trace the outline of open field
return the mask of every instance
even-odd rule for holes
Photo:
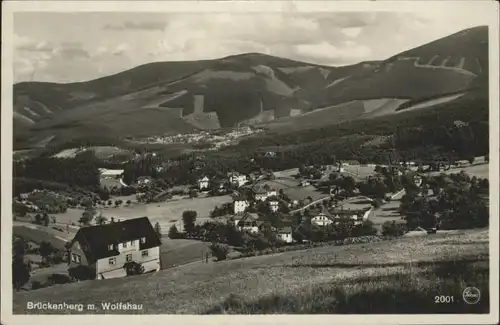
[[[374,226],[381,235],[382,231],[382,226],[385,222],[390,221],[390,222],[394,221],[397,223],[404,223],[406,222],[398,212],[400,202],[399,198],[398,200],[393,200],[385,204],[378,209],[372,211],[369,216],[369,220],[373,222]]]
[[[64,251],[67,237],[66,238],[67,233],[54,231],[50,228],[44,229],[37,227],[29,225],[24,226],[13,226],[13,236],[21,238],[24,240],[32,242],[39,244],[44,241],[51,243],[56,249]]]
[[[286,177],[278,177],[273,180],[258,181],[258,183],[263,185],[266,184],[278,191],[282,189],[285,194],[292,200],[298,200],[305,199],[310,196],[314,201],[328,195],[316,190],[316,188],[312,186],[302,187],[299,186],[300,182],[292,178]]]
[[[358,181],[362,181],[370,176],[375,174],[375,167],[367,166],[369,165],[364,166],[360,165],[351,165],[347,166],[344,166],[345,173],[353,177]]]
[[[170,239],[164,235],[162,244],[160,248],[161,260],[161,268],[165,269],[193,262],[204,260],[207,252],[210,254],[209,243],[203,242],[198,240],[182,239]]]
[[[187,210],[194,210],[198,213],[197,222],[202,223],[209,219],[209,215],[215,206],[221,206],[222,204],[232,202],[232,197],[228,196],[203,197],[192,199],[175,199],[164,202],[143,204],[133,203],[129,206],[123,205],[119,207],[114,207],[96,208],[97,214],[101,214],[109,220],[113,217],[117,220],[129,219],[147,216],[153,225],[158,221],[165,234],[171,225],[175,224],[178,229],[182,229],[182,213]],[[78,225],[78,221],[81,217],[84,210],[80,209],[69,208],[65,213],[49,214],[55,217],[59,226],[63,227],[68,224],[73,224]],[[135,202],[135,196],[119,197],[124,201],[130,199]],[[114,202],[117,198],[115,197],[111,200]]]
[[[461,168],[453,168],[447,171],[444,172],[448,174],[457,173],[458,173],[463,170],[465,172],[471,176],[476,176],[476,177],[489,179],[489,164],[475,164],[473,165]]]
[[[62,274],[66,275],[68,272],[68,263],[58,263],[60,264],[53,265],[49,267],[41,268],[35,268],[33,271],[29,280],[23,287],[24,289],[28,290],[32,290],[32,284],[35,282],[39,282],[42,284],[47,283],[51,275],[56,274]]]
[[[412,286],[413,290],[438,290],[436,279],[426,279],[425,273],[431,268],[447,262],[456,263],[460,261],[481,262],[483,268],[476,278],[471,278],[467,284],[487,290],[484,273],[487,266],[489,248],[488,230],[480,229],[432,235],[421,238],[409,238],[377,243],[326,247],[205,264],[195,264],[137,277],[84,282],[53,287],[30,292],[14,293],[14,313],[31,313],[26,308],[26,301],[42,301],[74,303],[94,303],[118,301],[123,302],[142,303],[144,307],[141,313],[204,313],[231,312],[224,304],[235,295],[241,297],[242,305],[257,304],[259,300],[277,297],[295,299],[313,294],[322,288],[328,291],[336,287],[343,290],[360,292],[364,285],[370,286],[372,291],[383,287]],[[305,309],[286,310],[287,304],[266,310],[262,306],[252,311],[247,309],[239,312],[304,313],[315,312]],[[383,303],[391,310],[398,297],[390,294]],[[335,300],[332,294],[327,302],[333,304],[329,312],[335,312]],[[453,295],[459,300],[461,291],[440,293]],[[396,277],[398,281],[383,281]],[[50,311],[36,311],[36,313],[50,313]],[[412,282],[401,280],[409,277]],[[360,305],[347,304],[352,308]],[[411,298],[406,304],[414,302]],[[97,309],[95,313],[103,312]]]
[[[225,203],[232,202],[232,198],[228,195],[202,198],[171,200],[159,203],[141,204],[133,204],[128,207],[124,206],[116,208],[107,208],[102,211],[103,216],[109,219],[112,217],[116,219],[130,219],[144,216],[148,216],[153,226],[157,221],[162,229],[163,233],[167,233],[169,229],[174,223],[178,229],[182,229],[182,213],[187,210],[193,210],[197,212],[197,223],[202,223],[209,219],[209,215],[215,206],[219,206]]]

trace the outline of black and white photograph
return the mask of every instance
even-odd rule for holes
[[[50,318],[46,315],[280,315],[279,322],[296,323],[294,316],[307,324],[341,322],[412,324],[425,317],[429,323],[475,324],[498,323],[498,192],[499,186],[498,3],[494,1],[213,1],[7,1],[2,4],[2,324],[32,324],[38,320],[15,317],[44,314],[48,323],[68,324],[69,319]],[[254,316],[228,322],[261,321]],[[182,316],[162,323],[184,323]],[[136,318],[120,318],[124,323],[140,321]],[[210,317],[198,321],[219,323]],[[261,316],[266,325],[276,322]]]

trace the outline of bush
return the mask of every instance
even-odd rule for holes
[[[172,239],[177,239],[181,238],[180,234],[177,228],[174,223],[174,225],[173,225],[169,228],[168,237]]]
[[[228,245],[216,243],[212,243],[212,244],[210,247],[213,257],[214,255],[217,259],[217,261],[221,261],[227,259],[227,255],[229,251],[229,249]]]
[[[68,271],[70,278],[80,281],[90,280],[94,280],[96,277],[95,269],[91,267],[83,265],[77,265],[79,266],[69,268]]]
[[[374,226],[373,222],[369,220],[367,220],[363,222],[363,224],[353,229],[351,234],[355,237],[362,236],[369,236],[376,235],[378,231],[377,230]]]
[[[39,281],[32,281],[31,286],[31,290],[35,290],[40,289],[48,286],[47,285],[47,284],[42,283]]]
[[[48,277],[48,285],[59,284],[64,284],[72,282],[70,277],[68,275],[55,273]]]
[[[405,233],[406,229],[404,228],[406,228],[404,224],[398,224],[394,221],[388,221],[383,224],[382,228],[382,232],[383,236],[392,236],[397,237],[401,236]]]
[[[372,201],[371,200],[371,204],[374,208],[378,209],[376,208],[380,208],[381,204],[380,200],[376,199]]]
[[[132,261],[124,264],[123,268],[124,268],[127,274],[127,276],[139,275],[144,273],[144,266],[134,261]]]

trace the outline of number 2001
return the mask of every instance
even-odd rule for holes
[[[434,297],[434,301],[436,304],[441,303],[453,303],[454,301],[454,297],[452,296],[444,296],[440,295],[442,296],[436,296]]]

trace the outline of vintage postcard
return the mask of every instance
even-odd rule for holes
[[[498,1],[7,1],[2,3],[2,117],[1,324],[87,324],[91,322],[181,324],[438,324],[498,324],[499,54]]]

